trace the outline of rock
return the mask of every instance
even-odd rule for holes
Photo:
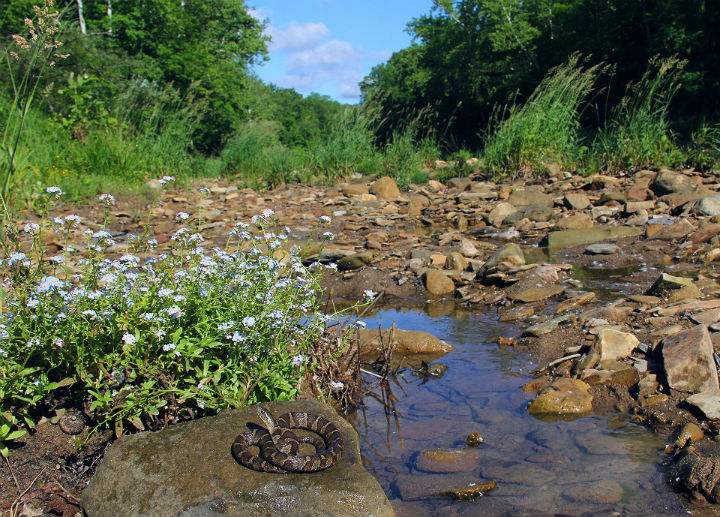
[[[655,206],[655,201],[649,200],[651,201],[629,201],[625,203],[624,212],[627,214],[633,214],[649,210],[652,210]]]
[[[466,445],[469,447],[477,447],[481,444],[485,442],[484,437],[480,435],[477,431],[472,431],[466,439]]]
[[[447,269],[459,271],[465,271],[468,267],[469,263],[467,259],[460,253],[456,252],[451,252],[447,257],[445,262],[445,266]]]
[[[554,205],[552,198],[548,195],[542,192],[535,190],[517,190],[510,195],[508,202],[520,210],[521,210],[535,203],[540,203],[550,208]]]
[[[372,183],[369,189],[370,193],[375,195],[377,198],[390,201],[396,201],[400,196],[400,192],[395,181],[391,177],[385,176],[378,179]]]
[[[684,287],[696,287],[691,279],[671,275],[666,273],[662,273],[651,286],[646,293],[647,295],[660,296],[660,297],[665,296],[671,291],[680,289]]]
[[[610,226],[612,227],[555,231],[549,232],[545,240],[548,248],[555,250],[587,244],[600,241],[611,241],[623,238],[638,236],[642,234],[642,229],[637,227],[623,226]]]
[[[720,215],[720,193],[710,195],[702,198],[698,201],[694,211],[697,215],[704,216],[713,216]]]
[[[508,294],[508,298],[514,301],[519,301],[525,303],[530,303],[546,299],[564,293],[564,288],[559,285],[549,285],[551,286],[535,287],[524,289],[516,293]]]
[[[440,271],[436,270],[428,270],[424,275],[424,279],[425,287],[431,294],[439,296],[441,295],[453,293],[455,289],[455,285],[452,279]]]
[[[392,333],[392,344],[395,348],[395,353],[401,355],[424,354],[439,355],[443,355],[453,350],[453,347],[444,341],[426,332],[413,330],[389,329],[382,330],[382,340],[378,329],[359,329],[358,333],[361,355],[374,353],[382,351],[383,342],[386,345],[390,344],[390,337]]]
[[[439,473],[468,472],[475,470],[479,465],[481,457],[480,451],[473,448],[465,449],[434,449],[422,451],[417,457],[415,463],[415,468],[427,472]]]
[[[490,274],[496,271],[502,266],[509,268],[520,266],[525,264],[525,257],[521,247],[514,243],[509,243],[498,249],[493,254],[480,269],[477,276],[481,279]]]
[[[448,180],[448,187],[460,190],[465,190],[471,185],[472,181],[469,177],[455,177]]]
[[[564,200],[567,207],[574,210],[583,210],[589,207],[591,204],[587,196],[581,193],[569,193],[564,196]]]
[[[550,220],[554,215],[553,209],[542,203],[533,203],[528,206],[522,211],[522,215],[532,221],[539,222],[545,222]]]
[[[464,238],[460,241],[459,251],[463,256],[468,258],[472,258],[478,255],[478,251],[473,242],[468,239]]]
[[[691,315],[690,318],[694,323],[709,326],[720,321],[720,308],[715,308],[717,309],[712,309]]]
[[[688,176],[670,171],[666,169],[661,169],[650,184],[650,188],[656,195],[661,196],[668,194],[690,192],[693,188],[693,184]]]
[[[563,323],[574,323],[577,321],[577,317],[573,314],[565,314],[534,325],[524,331],[523,336],[530,336],[539,337],[554,331]]]
[[[461,232],[465,232],[468,227],[468,221],[466,217],[462,215],[457,215],[451,221],[454,228]]]
[[[607,204],[611,202],[616,202],[624,204],[627,200],[626,193],[622,192],[616,192],[610,191],[612,192],[604,192],[601,196],[598,202],[602,205]]]
[[[687,398],[686,402],[700,409],[707,418],[713,420],[720,420],[720,390],[710,390],[694,394]]]
[[[505,202],[500,202],[493,208],[487,216],[487,222],[493,226],[500,226],[505,218],[510,215],[518,211],[518,209],[513,205],[509,203]]]
[[[459,486],[453,487],[437,492],[438,495],[447,495],[452,497],[453,499],[461,501],[468,501],[482,497],[487,492],[495,488],[496,486],[496,482],[491,480],[483,480]]]
[[[603,329],[598,334],[595,344],[600,354],[600,360],[615,360],[624,358],[629,356],[639,343],[639,339],[632,334],[612,329]]]
[[[216,507],[225,515],[292,515],[301,507],[305,515],[395,515],[379,483],[362,467],[357,434],[350,425],[330,408],[314,401],[298,402],[277,402],[266,405],[276,415],[289,411],[306,411],[324,416],[336,424],[345,438],[345,450],[338,464],[327,470],[311,474],[271,474],[253,471],[239,464],[230,453],[230,445],[237,435],[246,429],[246,422],[261,424],[254,407],[223,411],[218,415],[179,424],[157,432],[147,432],[123,436],[110,447],[82,496],[83,508],[87,516],[181,515],[209,515],[217,512]]]
[[[680,447],[683,447],[688,444],[695,444],[701,441],[705,438],[705,433],[698,425],[688,421],[676,434],[674,444]],[[691,397],[696,397],[703,394],[698,394]],[[717,393],[713,395],[717,398]]]
[[[685,331],[664,338],[660,344],[666,377],[668,384],[672,389],[684,392],[698,393],[704,391],[715,390],[719,389],[717,372],[713,357],[713,347],[707,328],[703,325],[698,325]]]
[[[650,226],[646,231],[648,239],[661,240],[669,241],[683,238],[695,232],[695,228],[691,223],[684,219],[682,221],[669,225],[662,226],[656,231],[649,230]]]
[[[350,197],[363,195],[369,193],[369,187],[364,183],[343,183],[340,187],[342,192],[345,196]]]
[[[499,313],[499,322],[508,322],[515,321],[519,319],[524,319],[528,318],[534,314],[534,309],[532,306],[524,305],[523,306],[513,307],[509,309],[503,311]]]
[[[566,230],[583,229],[592,228],[594,225],[592,218],[588,215],[583,213],[575,214],[557,220],[554,227],[559,230]]]
[[[596,243],[590,245],[586,247],[585,252],[586,254],[595,255],[611,255],[616,254],[620,252],[620,247],[614,244],[608,243]]]
[[[592,410],[592,402],[593,398],[589,391],[589,386],[583,381],[561,377],[556,380],[547,387],[540,391],[539,395],[528,404],[528,411],[532,414],[578,414],[588,412]]]
[[[668,469],[667,478],[674,489],[685,490],[694,495],[699,495],[703,496],[713,503],[720,503],[720,488],[717,483],[720,479],[720,443],[710,442],[701,447],[693,447],[685,448],[675,459]]]
[[[615,481],[611,480],[601,480],[585,483],[580,483],[572,486],[563,491],[563,496],[572,501],[580,503],[587,503],[606,504],[617,503],[621,501],[624,495],[624,491],[621,485]]]
[[[639,373],[637,369],[627,364],[618,361],[608,360],[600,361],[600,369],[589,368],[582,371],[581,376],[581,380],[592,386],[599,385],[617,385],[629,387],[635,386],[639,381]]]
[[[350,270],[357,269],[371,262],[374,256],[373,252],[369,251],[365,251],[343,257],[337,261],[338,268],[341,270]]]

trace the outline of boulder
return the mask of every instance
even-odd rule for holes
[[[345,196],[350,197],[363,195],[369,193],[369,188],[367,184],[363,183],[343,183],[340,188],[342,192]]]
[[[563,293],[565,289],[560,285],[549,285],[547,286],[531,287],[508,293],[508,298],[514,301],[518,301],[524,303],[531,303],[553,297]]]
[[[452,279],[450,278],[442,272],[437,270],[428,270],[424,275],[425,288],[432,294],[438,296],[453,293],[455,289],[455,285]]]
[[[493,226],[500,226],[505,218],[510,215],[518,211],[518,209],[513,205],[509,203],[505,202],[500,202],[493,208],[487,216],[487,222]]]
[[[520,266],[525,264],[525,257],[521,247],[514,243],[509,243],[498,249],[493,254],[483,265],[478,272],[478,278],[482,278],[496,271],[502,266],[509,268]]]
[[[377,198],[390,201],[396,201],[400,196],[400,192],[395,181],[391,177],[385,176],[378,179],[372,183],[369,189],[370,193],[375,195]]]
[[[453,350],[452,346],[444,341],[426,332],[413,330],[389,329],[382,330],[382,338],[379,329],[359,329],[357,336],[359,340],[361,355],[372,354],[382,351],[383,343],[386,345],[390,343],[390,337],[392,333],[392,342],[395,354],[404,355],[422,354],[443,355]]]
[[[595,243],[587,246],[584,253],[591,255],[612,255],[616,254],[620,252],[620,247],[614,244],[610,243]]]
[[[720,193],[719,193],[701,198],[698,202],[695,208],[695,214],[702,216],[713,216],[720,215]]]
[[[81,497],[86,516],[129,516],[222,515],[233,516],[256,515],[296,515],[301,508],[303,515],[395,515],[379,483],[365,470],[362,464],[356,431],[332,409],[315,401],[298,402],[277,402],[265,405],[275,415],[290,411],[305,411],[324,416],[336,424],[345,439],[345,450],[338,464],[324,471],[311,474],[273,474],[253,471],[239,464],[230,453],[231,445],[237,435],[247,429],[248,421],[262,426],[254,407],[223,411],[218,415],[176,425],[158,432],[147,432],[123,436],[110,447]]]
[[[707,328],[703,325],[698,325],[689,329],[664,338],[660,344],[667,382],[671,389],[683,392],[697,393],[719,389],[717,370],[714,362],[712,342]]]
[[[666,169],[661,169],[650,184],[650,188],[656,195],[660,196],[668,194],[690,192],[693,188],[693,184],[688,176],[670,171]]]
[[[545,388],[541,390],[537,397],[528,404],[528,411],[532,414],[579,414],[588,412],[592,410],[592,402],[593,398],[589,391],[589,385],[580,380],[561,377]]]
[[[612,329],[603,329],[598,334],[595,344],[600,354],[600,360],[615,360],[624,358],[629,356],[638,345],[640,343],[637,337],[632,334]]]
[[[555,228],[559,230],[564,230],[583,229],[592,228],[594,225],[592,218],[588,215],[583,213],[578,213],[560,219],[555,222]]]
[[[523,209],[535,203],[539,203],[544,205],[549,208],[552,208],[553,204],[552,198],[548,195],[542,192],[535,190],[519,190],[512,193],[507,201],[518,209]]]
[[[341,270],[350,270],[357,269],[371,262],[373,258],[373,252],[369,251],[365,251],[349,255],[342,258],[337,261],[338,268]]]
[[[711,390],[694,394],[687,398],[686,402],[698,408],[708,419],[715,420],[720,420],[720,390]]]
[[[576,210],[583,210],[589,207],[591,204],[589,200],[585,194],[579,193],[569,193],[564,196],[564,201],[566,206],[571,209]]]
[[[695,232],[695,227],[687,220],[683,219],[682,221],[668,225],[663,225],[655,231],[650,230],[650,226],[646,231],[648,239],[669,241],[683,238]]]
[[[648,290],[646,294],[660,297],[665,296],[670,292],[686,287],[696,287],[691,279],[683,277],[674,276],[663,272],[656,280]]]
[[[667,479],[675,489],[686,491],[695,496],[699,495],[714,503],[720,503],[720,456],[720,443],[710,442],[700,446],[686,447],[674,460],[668,470]]]

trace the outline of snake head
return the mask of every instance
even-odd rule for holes
[[[265,424],[267,426],[267,430],[271,433],[278,427],[271,414],[265,408],[261,406],[257,406],[257,411],[260,418]]]

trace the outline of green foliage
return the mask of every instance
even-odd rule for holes
[[[696,132],[692,135],[692,143],[688,150],[688,161],[691,166],[704,170],[720,167],[720,123],[713,125],[704,125]]]
[[[49,202],[63,194],[54,186],[45,193],[41,224],[27,224],[23,230],[34,238],[29,256],[5,242],[1,275],[8,289],[0,320],[2,368],[0,372],[0,404],[13,413],[0,421],[0,441],[17,437],[17,417],[28,416],[41,401],[62,387],[79,401],[90,400],[96,424],[138,429],[162,427],[166,422],[268,400],[289,399],[296,394],[301,376],[314,366],[307,348],[321,337],[327,318],[320,311],[317,272],[302,266],[299,247],[286,246],[287,235],[276,233],[271,209],[252,219],[252,224],[238,223],[228,237],[226,249],[206,252],[199,245],[203,239],[197,229],[203,222],[178,213],[178,226],[168,250],[157,252],[149,231],[130,243],[128,253],[113,261],[106,257],[106,250],[115,243],[106,230],[86,231],[85,258],[69,247],[62,256],[45,257],[40,241],[52,225],[61,238],[75,234],[81,221],[74,214],[48,221]],[[104,194],[106,227],[113,198]]]
[[[0,412],[0,453],[2,456],[7,458],[9,453],[8,443],[26,434],[25,430],[16,428],[18,420],[10,411]]]
[[[651,63],[641,80],[636,84],[629,85],[626,94],[598,134],[594,144],[593,154],[598,167],[614,171],[664,165],[672,165],[679,160],[678,152],[672,140],[672,135],[669,128],[669,116],[670,102],[680,85],[679,81],[680,73],[686,63],[675,58],[668,58]]]
[[[483,154],[486,165],[491,172],[501,175],[513,174],[529,170],[540,171],[547,162],[573,162],[578,160],[578,133],[582,105],[592,89],[599,70],[597,66],[585,69],[578,63],[578,56],[572,56],[566,64],[551,71],[524,104],[514,104],[496,112],[485,146]]]
[[[332,121],[327,137],[321,140],[312,142],[309,149],[312,160],[311,166],[314,170],[327,177],[332,178],[342,177],[352,172],[371,173],[376,173],[378,170],[372,170],[377,163],[374,157],[375,152],[374,139],[371,127],[371,118],[357,107],[346,107],[342,113]]]
[[[415,174],[421,170],[427,163],[439,157],[439,151],[433,140],[428,136],[421,138],[417,138],[417,129],[412,127],[401,134],[394,134],[391,142],[384,147],[383,154],[383,165],[386,174],[394,178],[400,189],[407,190],[410,185]]]

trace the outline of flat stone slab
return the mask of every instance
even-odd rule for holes
[[[640,236],[644,230],[638,227],[624,226],[615,226],[613,227],[579,229],[556,231],[550,232],[547,236],[547,247],[554,250],[583,245],[601,241],[613,241],[619,239]]]
[[[208,515],[243,516],[253,515],[272,516],[304,515],[311,516],[346,515],[372,515],[393,516],[394,512],[378,482],[364,469],[361,461],[357,432],[331,408],[314,401],[298,402],[277,402],[265,405],[277,416],[287,411],[305,411],[324,416],[336,424],[345,439],[345,450],[338,464],[324,471],[307,474],[274,474],[253,471],[239,464],[230,453],[231,445],[237,435],[246,430],[248,421],[263,426],[254,407],[223,411],[218,415],[176,425],[158,432],[146,432],[122,437],[111,446],[81,497],[87,517],[112,516],[147,516]]]
[[[663,363],[668,384],[672,389],[684,392],[696,393],[718,389],[718,377],[713,355],[713,346],[707,328],[702,324],[664,338],[661,343]]]

